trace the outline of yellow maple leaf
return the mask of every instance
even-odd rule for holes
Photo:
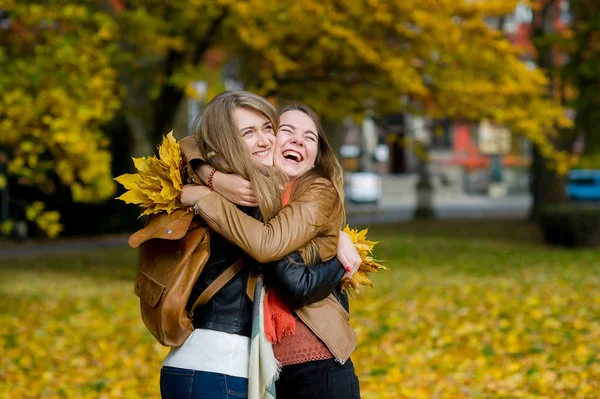
[[[175,210],[183,207],[180,200],[183,183],[182,159],[179,145],[171,130],[158,147],[158,157],[154,155],[149,157],[133,158],[133,162],[138,174],[123,174],[114,179],[128,191],[116,199],[122,200],[128,203],[132,203],[144,208],[142,216],[165,211],[169,214]]]
[[[378,241],[367,240],[367,235],[368,229],[359,230],[350,228],[348,225],[342,230],[347,233],[354,244],[362,260],[361,264],[358,270],[354,275],[351,280],[344,283],[344,288],[348,289],[351,288],[358,293],[362,285],[363,286],[374,287],[368,276],[368,273],[373,272],[377,272],[380,270],[386,270],[388,269],[372,257],[372,250]]]

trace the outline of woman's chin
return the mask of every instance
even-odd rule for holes
[[[273,166],[273,158],[271,157],[253,157],[253,158],[257,163],[268,166]]]
[[[289,165],[279,165],[280,167],[290,179],[294,179],[301,176],[308,171],[303,169],[302,165],[294,166],[287,164]]]

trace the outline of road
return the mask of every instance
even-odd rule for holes
[[[443,219],[476,218],[526,218],[530,204],[530,198],[526,195],[513,196],[497,199],[481,196],[468,196],[456,191],[438,189],[434,198],[434,206],[437,217]],[[411,220],[416,204],[414,192],[414,178],[386,177],[383,182],[382,188],[382,199],[379,205],[353,204],[347,204],[348,223],[352,226],[366,226],[374,224],[399,222]],[[5,258],[46,255],[67,252],[85,251],[85,250],[123,247],[127,245],[128,234],[120,234],[111,236],[80,238],[68,238],[53,240],[35,240],[19,243],[0,246],[0,259]]]
[[[484,200],[476,201],[463,199],[462,203],[458,201],[446,201],[438,200],[435,207],[437,217],[442,219],[461,218],[525,218],[527,214],[529,201],[527,198],[512,198],[503,200]],[[44,240],[28,242],[12,245],[8,247],[0,247],[0,259],[5,258],[46,255],[68,252],[73,252],[97,249],[106,249],[126,246],[128,235],[115,235],[107,237],[97,237],[70,239],[59,239],[54,241]],[[395,206],[387,206],[383,204],[377,207],[370,205],[355,205],[349,204],[347,208],[348,216],[348,223],[352,226],[367,226],[372,224],[391,223],[410,220],[416,204],[399,204]]]
[[[498,199],[484,197],[458,196],[447,196],[434,199],[434,209],[438,219],[483,218],[527,218],[531,202],[529,196],[522,195]],[[346,208],[348,215],[348,222],[352,224],[361,225],[407,221],[412,219],[417,204],[413,198],[401,197],[394,199],[382,199],[381,205],[353,204],[348,204]]]

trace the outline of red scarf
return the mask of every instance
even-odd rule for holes
[[[295,318],[290,308],[280,297],[275,290],[269,288],[266,292],[263,305],[265,318],[265,334],[267,338],[271,343],[276,344],[280,342],[286,335],[295,335],[296,325]],[[282,196],[282,208],[289,204],[295,183],[295,181],[291,181],[284,189]]]

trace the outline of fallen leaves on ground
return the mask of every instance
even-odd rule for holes
[[[396,232],[375,232],[371,229],[374,238],[385,241],[375,255],[385,260],[390,270],[373,276],[374,287],[354,296],[351,301],[351,323],[358,335],[358,346],[352,357],[359,377],[363,399],[378,398],[450,399],[475,398],[597,398],[600,391],[600,261],[596,252],[556,250],[510,242],[444,237],[414,237]],[[155,342],[142,323],[132,285],[136,270],[137,252],[128,249],[38,258],[32,266],[26,258],[0,261],[0,398],[158,398],[161,363],[168,350]]]

